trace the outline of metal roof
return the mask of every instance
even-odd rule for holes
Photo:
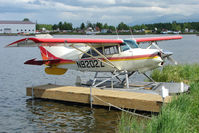
[[[36,24],[30,21],[12,21],[4,20],[0,20],[0,24]]]

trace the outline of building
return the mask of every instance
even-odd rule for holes
[[[1,21],[0,19],[0,33],[35,33],[36,31],[36,24],[30,21]]]

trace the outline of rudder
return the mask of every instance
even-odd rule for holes
[[[41,46],[39,47],[41,54],[43,60],[47,60],[58,59],[58,58],[44,48],[44,47]]]

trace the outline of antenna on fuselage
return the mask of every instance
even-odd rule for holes
[[[118,32],[116,27],[115,26],[115,31],[118,38],[119,40],[119,37]]]

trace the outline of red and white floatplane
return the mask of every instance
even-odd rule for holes
[[[163,66],[166,59],[171,60],[174,64],[178,63],[171,58],[172,52],[164,52],[157,44],[158,41],[174,40],[183,38],[180,36],[175,36],[153,37],[140,38],[122,39],[90,39],[54,38],[51,36],[35,37],[26,38],[13,42],[5,47],[37,47],[41,50],[42,60],[31,59],[25,62],[25,64],[34,65],[46,65],[45,71],[47,74],[60,75],[66,73],[68,69],[71,69],[81,71],[85,71],[96,72],[92,85],[94,88],[105,82],[114,78],[121,84],[124,84],[129,89],[129,77],[133,75],[136,72],[143,74],[148,78],[153,81],[150,77],[144,73],[159,67]],[[98,83],[95,82],[98,76],[97,76],[99,72],[110,72],[112,76]],[[146,42],[150,45],[146,48],[140,48],[139,45]],[[120,77],[121,75],[126,75],[122,80]],[[153,50],[151,46],[154,46]]]

